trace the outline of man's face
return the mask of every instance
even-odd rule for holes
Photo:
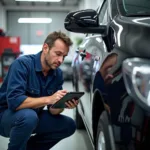
[[[63,63],[64,59],[68,54],[69,48],[61,39],[57,39],[54,44],[54,45],[50,50],[47,44],[46,45],[46,49],[48,49],[44,51],[45,57],[44,61],[45,61],[46,66],[50,69],[55,69],[61,65]]]

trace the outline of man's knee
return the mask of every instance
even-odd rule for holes
[[[16,126],[26,126],[26,128],[34,128],[32,129],[36,128],[37,125],[39,120],[37,114],[34,110],[30,109],[21,109],[23,110],[19,110],[17,113],[15,123]]]

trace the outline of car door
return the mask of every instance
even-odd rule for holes
[[[76,49],[74,55],[71,66],[72,66],[72,72],[73,70],[72,79],[73,90],[75,91],[79,91],[78,88],[78,74],[77,70],[79,62],[78,60],[79,58],[79,51],[80,50]]]
[[[82,96],[81,101],[81,103],[83,107],[83,112],[87,126],[88,126],[91,133],[92,133],[91,122],[91,112],[90,108],[91,88],[92,75],[93,61],[91,52],[93,48],[93,46],[96,47],[92,44],[91,44],[93,41],[93,36],[89,35],[86,37],[81,45],[80,44],[79,50],[79,54],[80,54],[78,58],[79,59],[78,72],[78,78],[79,76],[78,85],[79,91],[83,91],[86,93]]]
[[[93,89],[93,84],[97,71],[99,71],[102,64],[104,60],[107,56],[108,55],[110,50],[109,49],[104,39],[101,35],[95,35],[94,37],[93,35],[93,40],[96,41],[96,48],[93,48],[92,52],[91,52],[94,64],[93,65],[92,71],[93,69],[92,77],[91,94],[91,111],[92,109],[92,105],[93,93],[95,89]],[[99,13],[99,24],[102,25],[107,25],[109,21],[108,8],[108,1],[106,0],[104,1]]]
[[[93,86],[93,82],[95,75],[97,71],[100,67],[100,65],[107,54],[107,49],[104,41],[100,34],[91,34],[93,35],[88,35],[88,36],[80,46],[80,49],[82,49],[82,51],[80,51],[80,55],[82,53],[83,51],[86,55],[83,61],[81,55],[80,56],[80,63],[81,61],[79,70],[80,74],[79,76],[80,78],[79,87],[79,91],[84,91],[85,93],[81,100],[84,110],[84,115],[87,125],[88,123],[89,130],[91,133],[91,135],[93,135],[92,126],[92,104]],[[103,24],[107,22],[107,1],[102,2],[102,6],[99,10],[100,25],[102,22]]]

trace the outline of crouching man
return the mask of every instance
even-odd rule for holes
[[[9,71],[0,89],[0,135],[10,138],[8,146],[8,150],[48,150],[61,140],[71,135],[75,132],[76,128],[75,122],[70,118],[66,116],[60,114],[64,109],[52,109],[50,106],[61,99],[67,92],[66,90],[62,90],[63,80],[62,71],[58,68],[62,64],[69,51],[69,47],[73,44],[69,37],[65,34],[61,32],[53,32],[47,36],[42,48],[42,51],[34,55],[25,55],[17,58],[12,64],[9,69]],[[77,107],[78,101],[72,100],[65,104],[68,108],[72,108]],[[48,110],[42,110],[46,105]]]

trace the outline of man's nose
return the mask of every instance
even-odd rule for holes
[[[58,60],[60,64],[61,63],[63,62],[63,56],[60,56]]]

